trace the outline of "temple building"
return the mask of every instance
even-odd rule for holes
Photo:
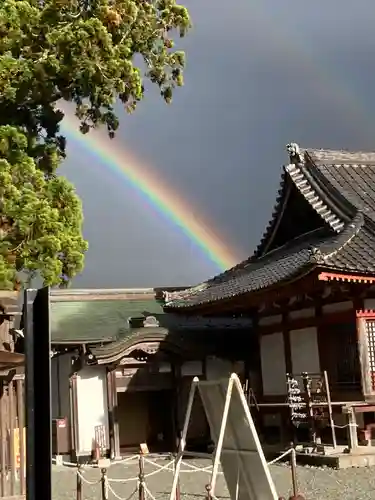
[[[272,217],[257,248],[251,257],[233,268],[194,288],[165,293],[165,312],[187,316],[248,318],[252,321],[242,345],[243,360],[247,369],[245,376],[256,400],[258,424],[265,435],[268,429],[280,428],[281,435],[289,416],[286,374],[327,373],[332,403],[334,423],[338,426],[345,425],[348,412],[354,415],[359,428],[359,435],[371,441],[371,431],[375,422],[375,153],[304,149],[295,144],[288,145],[289,163],[283,168],[280,186]],[[228,336],[228,345],[234,341]]]
[[[346,430],[350,430],[350,447],[371,442],[375,421],[375,153],[302,149],[295,143],[288,146],[289,161],[282,171],[280,187],[272,217],[254,254],[233,268],[193,288],[163,288],[108,290],[60,290],[51,292],[51,317],[53,388],[53,415],[55,419],[65,418],[70,430],[69,454],[87,459],[99,446],[112,457],[118,457],[146,442],[152,452],[173,450],[181,428],[192,377],[224,378],[234,371],[240,375],[259,431],[265,441],[271,436],[288,443],[292,432],[302,441],[304,425],[290,425],[307,416],[309,422],[319,416],[316,409],[323,400],[321,391],[313,406],[296,412],[291,403],[289,383],[324,374],[326,402],[333,411],[327,415],[326,405],[313,435],[320,434],[325,439],[346,439]],[[188,437],[188,445],[195,448],[207,445],[210,439],[209,429],[201,405],[196,401]],[[325,427],[338,430],[336,436],[325,433]]]

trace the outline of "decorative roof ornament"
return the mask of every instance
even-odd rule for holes
[[[143,327],[160,327],[159,322],[155,316],[148,316],[144,319],[143,323]]]
[[[303,157],[300,151],[300,146],[296,143],[291,143],[286,146],[288,154],[289,154],[290,160],[293,163],[302,163],[303,161]]]
[[[182,290],[171,292],[167,291],[163,291],[163,296],[165,305],[167,306],[177,300],[183,300],[192,295],[196,293],[198,293],[204,290],[208,287],[208,283],[207,282],[203,282],[196,286],[192,287]]]

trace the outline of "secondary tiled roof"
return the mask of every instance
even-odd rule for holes
[[[352,153],[344,151],[301,149],[295,144],[289,144],[288,149],[290,161],[284,168],[280,187],[272,218],[255,253],[248,259],[211,280],[194,288],[168,295],[166,310],[197,306],[216,301],[228,299],[235,296],[264,289],[280,283],[292,280],[316,266],[345,271],[375,274],[375,153]],[[267,244],[283,214],[284,200],[291,185],[295,187],[305,200],[322,219],[322,230],[302,236],[271,252],[267,252]]]
[[[211,332],[244,331],[248,332],[252,325],[251,318],[210,318],[169,314],[165,314],[159,296],[159,289],[94,290],[71,289],[73,290],[52,290],[50,307],[51,319],[51,340],[54,345],[85,344],[96,347],[98,356],[107,359],[107,354],[112,357],[112,350],[123,350],[144,338],[156,340],[164,339],[168,343],[172,338],[174,343],[180,343],[186,339],[190,341],[204,330],[207,336]],[[148,326],[143,325],[148,317]],[[154,317],[156,322],[152,321]]]
[[[71,342],[82,343],[102,341],[109,341],[117,339],[120,331],[131,330],[128,320],[132,317],[143,317],[164,314],[161,303],[155,299],[155,293],[153,289],[129,289],[125,290],[52,290],[50,307],[51,323],[51,339],[54,344]]]

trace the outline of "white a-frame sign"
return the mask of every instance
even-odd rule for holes
[[[210,495],[215,500],[215,490],[219,464],[221,464],[226,483],[232,500],[277,500],[278,498],[250,411],[237,374],[232,374],[229,379],[208,381],[200,381],[196,376],[192,383],[176,464],[170,500],[175,500],[176,490],[181,463],[183,457],[190,418],[195,395],[197,390],[201,398],[210,428],[212,438],[215,444],[215,452],[210,484]]]

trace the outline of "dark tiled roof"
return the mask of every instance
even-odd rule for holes
[[[137,345],[144,342],[163,342],[163,350],[168,349],[181,355],[190,356],[198,356],[211,355],[233,357],[238,350],[237,346],[241,344],[249,336],[250,328],[243,329],[231,330],[230,335],[234,341],[228,347],[228,330],[224,328],[205,329],[202,336],[202,330],[190,330],[186,329],[173,332],[161,327],[155,328],[141,328],[123,332],[124,336],[118,340],[102,345],[95,345],[89,346],[90,352],[95,357],[95,363],[102,364],[114,363],[138,348]]]
[[[120,333],[130,329],[128,322],[128,318],[164,314],[161,303],[155,299],[154,289],[129,289],[127,290],[74,290],[52,291],[50,308],[51,318],[51,338],[53,343],[70,343],[108,341],[116,339]]]
[[[131,348],[135,343],[147,340],[148,342],[155,341],[161,341],[165,340],[168,334],[168,330],[163,328],[145,328],[128,330],[128,329],[120,331],[119,339],[102,346],[93,346],[89,349],[99,363],[110,363],[115,361],[119,358],[123,356],[126,349]]]
[[[229,298],[246,293],[262,290],[285,281],[290,281],[312,268],[318,266],[345,271],[375,274],[375,153],[299,149],[298,145],[292,144],[288,146],[291,161],[284,169],[273,216],[256,251],[250,258],[215,278],[192,289],[172,294],[166,304],[166,309],[173,309],[196,306]],[[325,231],[304,236],[292,241],[280,248],[264,254],[268,241],[283,213],[285,197],[290,186],[294,186],[321,218]]]
[[[375,220],[375,153],[358,153],[330,152],[319,150],[308,150],[304,153],[309,163],[314,166],[315,171],[332,186],[345,202],[352,207],[363,212],[368,216]]]

